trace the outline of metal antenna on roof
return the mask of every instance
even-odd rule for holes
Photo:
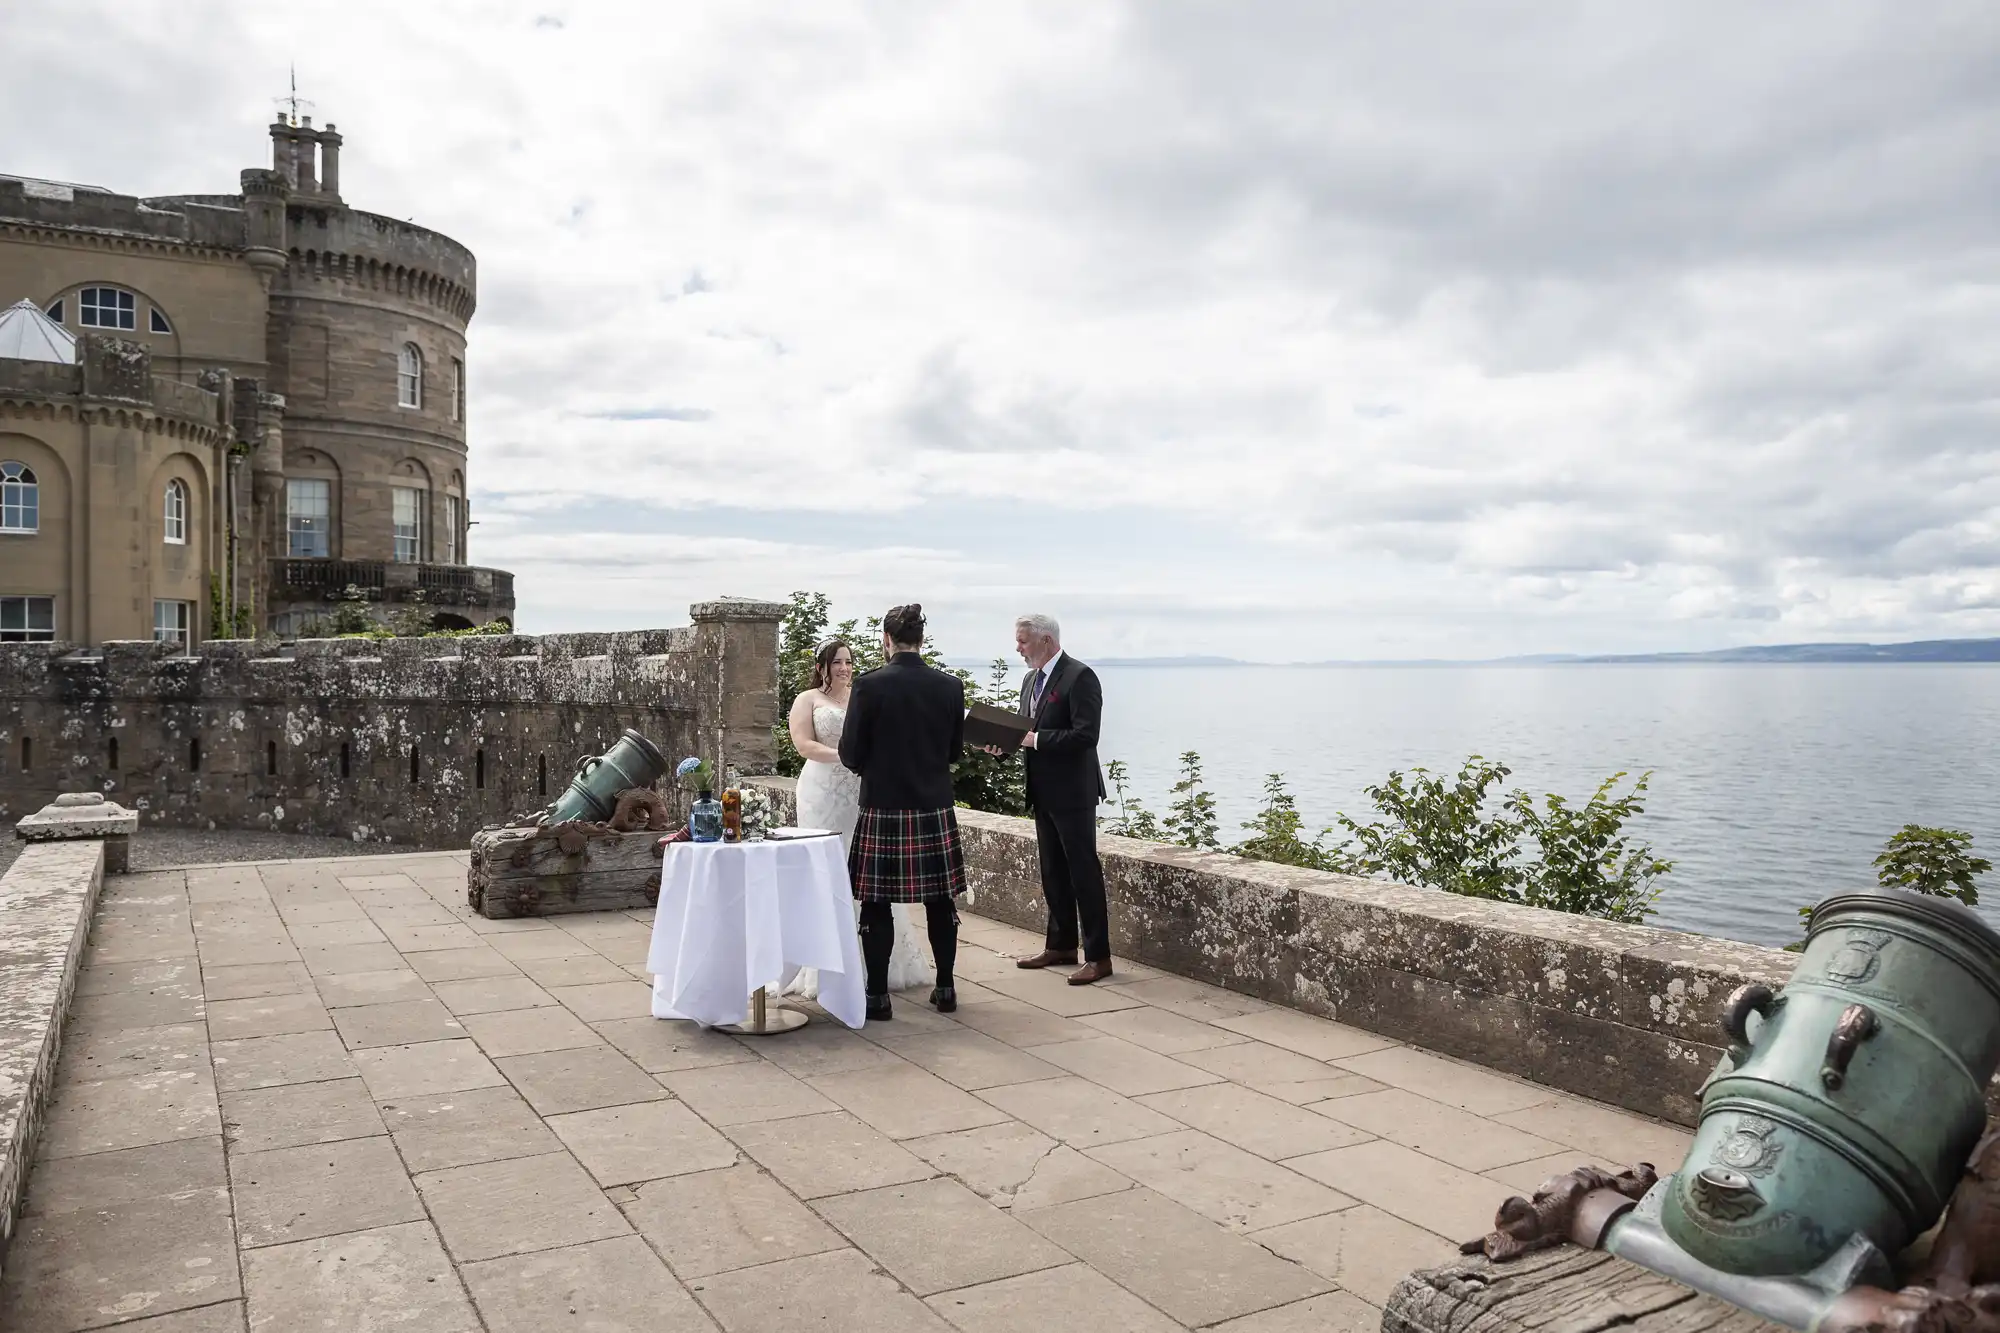
[[[290,90],[288,95],[273,99],[280,109],[279,118],[281,122],[295,126],[299,125],[299,112],[301,108],[312,108],[316,103],[298,96],[295,63],[290,68]]]

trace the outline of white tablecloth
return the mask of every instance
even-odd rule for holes
[[[652,1012],[657,1019],[691,1019],[709,1027],[746,1021],[751,992],[760,986],[779,987],[804,966],[819,968],[819,1004],[850,1028],[862,1027],[865,1016],[865,976],[856,934],[854,906],[841,839],[831,836],[793,840],[737,843],[669,843],[647,964],[654,977]]]

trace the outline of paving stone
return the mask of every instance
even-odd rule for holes
[[[761,1268],[720,1274],[705,1279],[696,1287],[703,1302],[729,1333],[769,1333],[782,1329],[849,1327],[864,1312],[869,1333],[950,1333],[950,1325],[855,1250],[846,1249],[774,1263]]]
[[[399,1098],[378,1104],[381,1115],[410,1171],[422,1172],[503,1159],[540,1155],[561,1149],[561,1144],[519,1094],[504,1082],[498,1085],[438,1094]]]
[[[767,1039],[745,1038],[742,1043],[754,1053],[787,1072],[801,1078],[871,1069],[909,1068],[886,1047],[832,1021],[816,1021],[810,1025],[780,1038]]]
[[[467,1036],[465,1028],[440,1001],[429,998],[392,1003],[342,1008],[332,1011],[334,1023],[350,1050],[372,1047],[408,1045],[423,1042],[447,1041]]]
[[[979,1031],[1017,1049],[1088,1039],[1102,1034],[1072,1019],[1060,1017],[1046,1010],[1017,999],[1003,998],[995,1000],[961,1003],[954,1017],[961,1026]]]
[[[467,1265],[461,1272],[490,1333],[546,1333],[554,1329],[627,1330],[666,1333],[712,1333],[714,1325],[641,1238],[631,1236]]]
[[[334,1026],[315,992],[307,992],[212,1002],[208,1005],[207,1022],[210,1035],[217,1041],[233,1040],[323,1030]]]
[[[1316,1114],[1348,1124],[1476,1173],[1559,1152],[1561,1145],[1402,1089],[1387,1089],[1379,1092],[1347,1097],[1328,1104]]]
[[[382,921],[382,928],[390,943],[406,955],[429,951],[480,947],[483,941],[481,937],[462,924],[454,922],[447,924],[419,924]]]
[[[978,980],[990,990],[1064,1017],[1077,1017],[1136,1007],[1142,1003],[1139,999],[1108,985],[1069,986],[1066,979],[1068,969],[1015,970]]]
[[[1377,1333],[1382,1323],[1382,1311],[1348,1292],[1336,1291],[1215,1325],[1216,1333]]]
[[[676,1274],[688,1282],[718,1273],[842,1248],[846,1242],[814,1213],[757,1167],[747,1164],[654,1181],[638,1186],[635,1199],[623,1206],[627,1218],[660,1252]]]
[[[1490,1232],[1499,1204],[1514,1192],[1502,1185],[1380,1138],[1364,1144],[1290,1159],[1286,1167],[1440,1235],[1468,1238]]]
[[[562,987],[601,984],[631,980],[631,975],[626,969],[595,953],[584,955],[521,958],[516,964],[523,973],[540,985],[546,987]]]
[[[1386,1085],[1407,1090],[1479,1115],[1494,1116],[1547,1102],[1549,1091],[1406,1046],[1335,1059],[1339,1067],[1370,1077]]]
[[[1268,1003],[1220,988],[1178,977],[1164,976],[1132,981],[1121,987],[1125,994],[1149,1004],[1201,1022],[1207,1022],[1272,1009]]]
[[[1457,1246],[1446,1239],[1369,1205],[1362,1206],[1254,1233],[1249,1237],[1273,1252],[1298,1263],[1369,1302],[1381,1306],[1409,1272],[1459,1261]]]
[[[386,1130],[363,1081],[357,1077],[222,1094],[223,1129],[233,1151],[254,1152],[379,1135]]]
[[[200,972],[207,1001],[211,1003],[269,996],[313,993],[313,977],[301,962],[206,967]]]
[[[233,1152],[229,1160],[240,1247],[249,1249],[422,1219],[424,1212],[389,1138],[380,1136],[259,1152]]]
[[[64,1333],[228,1300],[240,1294],[228,1191],[218,1188],[188,1190],[166,1197],[128,1201],[109,1207],[22,1218],[9,1245],[0,1285],[0,1305],[11,1328],[26,1333]]]
[[[1639,1161],[1653,1161],[1663,1174],[1679,1167],[1692,1141],[1687,1131],[1577,1099],[1551,1095],[1547,1090],[1516,1084],[1509,1086],[1540,1095],[1537,1103],[1525,1109],[1491,1115],[1499,1123],[1528,1132],[1623,1166]]]
[[[421,1174],[414,1178],[453,1258],[461,1263],[531,1251],[553,1249],[631,1233],[621,1214],[566,1151],[540,1156],[482,1163]]]
[[[644,1018],[603,1022],[592,1025],[604,1038],[642,1068],[652,1073],[711,1067],[723,1064],[757,1062],[758,1055],[729,1034],[703,1029],[690,1022]]]
[[[176,1071],[205,1070],[208,1064],[208,1031],[200,1022],[152,1027],[130,1028],[71,1035],[65,1040],[58,1070],[59,1083],[97,1081]]]
[[[328,1030],[216,1043],[211,1047],[216,1083],[224,1092],[354,1076],[355,1066],[335,1031]]]
[[[406,967],[369,972],[347,973],[320,978],[316,987],[323,1005],[332,1009],[412,1001],[433,998],[430,987],[413,971]]]
[[[651,987],[644,983],[629,979],[610,983],[557,987],[549,991],[555,998],[579,1017],[591,1022],[630,1018],[651,1017]]]
[[[668,1095],[656,1081],[607,1044],[583,1048],[558,1050],[499,1059],[495,1063],[540,1115],[545,1116],[609,1106],[664,1099]]]
[[[246,1309],[243,1300],[232,1300],[227,1302],[117,1325],[118,1333],[243,1333],[246,1328]]]
[[[547,1124],[601,1186],[628,1184],[734,1165],[737,1159],[736,1147],[679,1102],[651,1102],[590,1110],[549,1117]]]
[[[1215,1020],[1215,1026],[1319,1060],[1333,1060],[1396,1047],[1397,1042],[1366,1031],[1291,1010],[1274,1008]]]
[[[319,901],[303,901],[278,905],[279,914],[292,929],[296,940],[298,927],[325,923],[367,921],[366,912],[343,891],[339,891],[338,896]]]
[[[314,977],[393,969],[404,965],[405,958],[389,943],[370,943],[301,949],[298,954]]]
[[[1219,1075],[1244,1085],[1261,1088],[1271,1084],[1323,1079],[1361,1077],[1308,1056],[1267,1043],[1246,1040],[1242,1043],[1186,1052],[1178,1057],[1181,1062]]]
[[[891,1065],[823,1076],[807,1080],[811,1086],[854,1115],[894,1139],[912,1138],[1004,1122],[1008,1115],[988,1103],[907,1062],[897,1060]]]
[[[555,1005],[557,1001],[539,985],[522,975],[505,975],[436,983],[434,996],[457,1016]]]
[[[245,1252],[242,1260],[251,1333],[355,1333],[359,1330],[421,1330],[425,1333],[478,1333],[479,1323],[430,1224],[418,1222]]]
[[[1382,1090],[1385,1085],[1357,1074],[1341,1073],[1329,1078],[1320,1078],[1293,1083],[1263,1084],[1255,1085],[1258,1090],[1291,1103],[1318,1109],[1321,1103],[1363,1093]]]
[[[1164,1055],[1178,1055],[1188,1052],[1247,1042],[1247,1037],[1152,1006],[1141,1006],[1132,1008],[1083,1016],[1079,1021],[1109,1036],[1115,1037]]]
[[[1354,1205],[1354,1200],[1233,1145],[1196,1130],[1186,1131],[1089,1149],[1086,1156],[1238,1233],[1319,1215]]]
[[[356,907],[353,917],[310,923],[294,922],[290,924],[290,934],[295,944],[302,948],[320,948],[336,946],[388,942],[385,934]]]
[[[48,1158],[73,1156],[221,1134],[215,1086],[208,1068],[171,1070],[128,1078],[58,1084],[50,1103],[41,1139],[40,1154]]]
[[[1114,1037],[1098,1036],[1087,1040],[1030,1048],[1028,1053],[1129,1097],[1224,1081],[1219,1076]]]
[[[1329,1288],[1327,1282],[1149,1190],[1141,1188],[1019,1214],[1023,1221],[1109,1278],[1188,1326],[1201,1326],[1320,1294]]]
[[[74,996],[65,1025],[65,1043],[95,1033],[203,1022],[205,1015],[205,998],[198,979],[142,987]]]
[[[103,963],[84,966],[78,970],[75,994],[79,997],[111,994],[120,992],[199,983],[201,973],[197,963],[187,959],[168,959],[125,963]]]
[[[939,1178],[856,1193],[821,1201],[817,1210],[865,1252],[920,1296],[1069,1263],[1071,1256],[957,1182]]]
[[[658,1080],[711,1123],[723,1127],[833,1111],[836,1105],[800,1080],[765,1062],[713,1066],[661,1074]]]
[[[934,1174],[927,1164],[846,1112],[833,1113],[740,1125],[730,1128],[729,1136],[782,1183],[803,1198],[808,1199],[924,1179]]]
[[[399,1046],[371,1048],[353,1053],[352,1062],[366,1082],[373,1097],[379,1102],[498,1085],[505,1079],[470,1038]]]
[[[230,939],[212,943],[202,943],[200,956],[205,967],[241,966],[262,964],[269,965],[300,962],[302,953],[286,938],[280,936],[267,939]]]
[[[559,929],[554,931],[482,936],[484,945],[511,959],[521,959],[593,955],[592,947]]]
[[[1072,1311],[1085,1319],[1092,1333],[1179,1333],[1181,1326],[1085,1265],[1073,1263],[930,1297],[928,1304],[965,1333],[1049,1333],[1053,1315]]]
[[[1370,1133],[1235,1083],[1220,1084],[1170,1091],[1136,1098],[1140,1103],[1189,1126],[1272,1161],[1351,1145],[1373,1137]]]
[[[81,1156],[39,1159],[34,1165],[23,1207],[23,1215],[50,1215],[83,1210],[109,1209],[130,1203],[153,1200],[188,1191],[226,1190],[228,1182],[221,1138],[207,1136]]]
[[[1175,1131],[1183,1127],[1178,1122],[1088,1080],[1072,1076],[986,1089],[978,1094],[982,1099],[1048,1135],[1079,1149]]]
[[[491,1057],[510,1056],[605,1044],[602,1036],[569,1011],[551,1003],[547,1007],[469,1014],[462,1019],[463,1027]]]
[[[424,952],[411,955],[404,961],[426,981],[434,985],[442,982],[500,976],[518,975],[518,969],[505,957],[482,943],[478,947]]]
[[[959,1087],[972,1090],[1061,1076],[1065,1071],[1034,1056],[1023,1053],[980,1032],[961,1028],[954,1032],[934,1033],[882,1041],[883,1048]]]

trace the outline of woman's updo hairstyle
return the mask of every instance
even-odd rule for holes
[[[883,630],[897,647],[915,648],[923,643],[926,625],[921,605],[913,603],[891,608],[883,620]]]
[[[825,690],[830,687],[833,664],[840,650],[849,646],[843,639],[835,638],[824,643],[816,651],[813,661],[810,689]]]

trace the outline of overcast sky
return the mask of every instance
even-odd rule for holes
[[[691,600],[822,588],[849,614],[921,599],[954,656],[1004,651],[1016,611],[1052,610],[1085,656],[1214,652],[1266,660],[1705,648],[1746,642],[2000,635],[2000,5],[1969,3],[1209,3],[471,3],[0,2],[0,169],[150,193],[234,190],[237,170],[269,161],[264,127],[295,60],[302,94],[344,133],[343,189],[350,204],[443,230],[478,253],[481,284],[469,355],[475,561],[515,570],[524,630],[682,624]]]

